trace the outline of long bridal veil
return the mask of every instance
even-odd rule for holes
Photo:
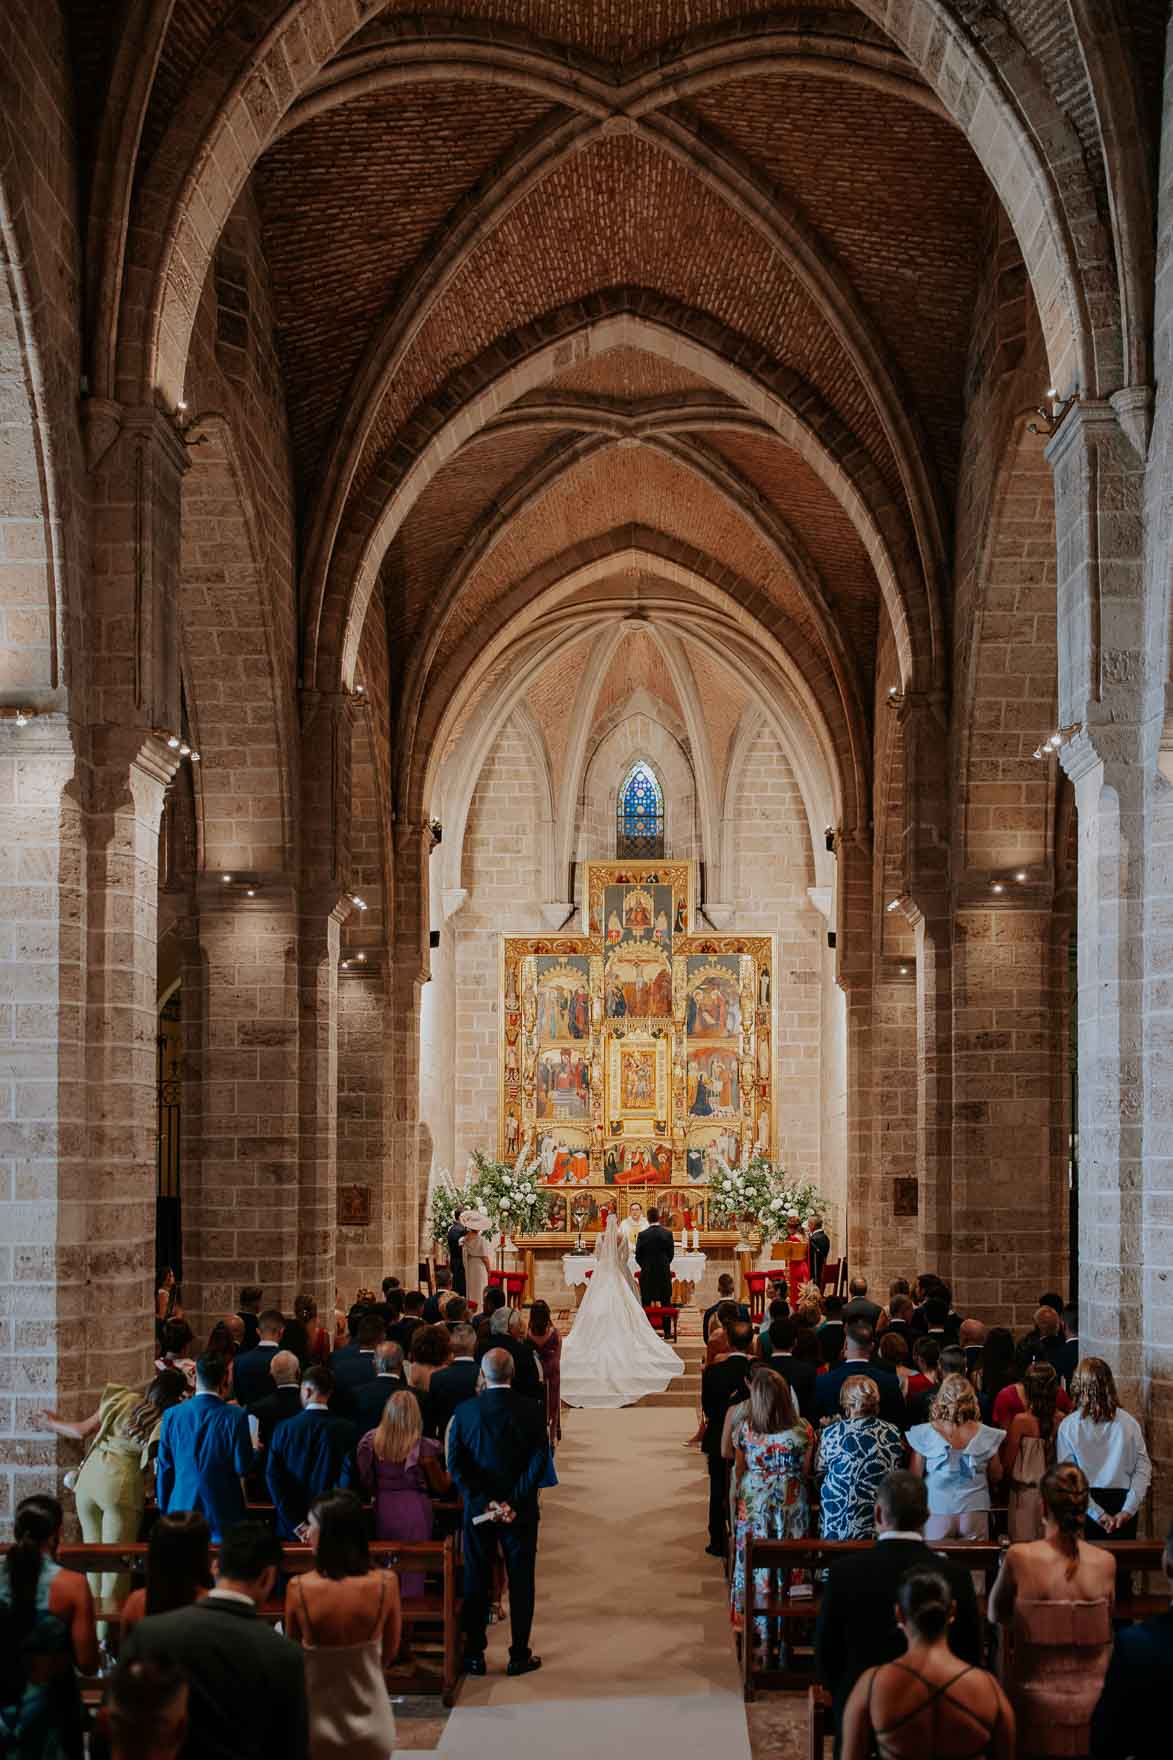
[[[563,1347],[561,1363],[561,1395],[568,1405],[582,1407],[616,1407],[633,1403],[648,1394],[662,1392],[685,1368],[682,1360],[650,1325],[639,1302],[627,1262],[628,1254],[612,1213],[596,1250],[596,1263],[572,1329]]]

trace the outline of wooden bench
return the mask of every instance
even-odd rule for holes
[[[759,1687],[787,1690],[807,1690],[814,1678],[813,1626],[819,1612],[820,1596],[815,1581],[792,1586],[791,1573],[824,1571],[840,1556],[872,1549],[871,1540],[835,1541],[812,1538],[797,1540],[760,1540],[749,1537],[746,1542],[745,1576],[746,1588],[745,1629],[740,1642],[744,1697],[751,1701]],[[1153,1596],[1133,1591],[1133,1574],[1160,1570],[1164,1547],[1160,1540],[1098,1541],[1116,1560],[1119,1583],[1113,1619],[1127,1623],[1162,1612],[1168,1607],[1168,1595]],[[953,1542],[933,1543],[933,1548],[986,1580],[986,1595],[992,1587],[1005,1549],[996,1542]],[[785,1646],[784,1667],[762,1670],[754,1665],[753,1618],[763,1616],[782,1622]],[[764,1568],[781,1573],[781,1580],[759,1595],[753,1573]],[[978,1597],[984,1611],[985,1595]]]
[[[396,1693],[440,1694],[446,1707],[453,1705],[461,1679],[462,1636],[460,1628],[460,1599],[457,1582],[458,1552],[456,1535],[440,1540],[410,1543],[375,1541],[370,1546],[372,1561],[397,1573],[420,1572],[439,1578],[439,1591],[402,1599],[401,1607],[404,1630],[417,1639],[432,1637],[431,1648],[438,1653],[439,1669],[389,1670],[386,1677],[389,1691]],[[66,1568],[88,1573],[122,1571],[142,1575],[149,1547],[145,1544],[62,1544],[57,1559]],[[282,1546],[282,1568],[289,1576],[304,1573],[313,1567],[313,1550],[308,1546],[290,1543]],[[98,1619],[117,1626],[121,1621],[121,1606],[100,1601],[95,1604]],[[284,1602],[272,1601],[259,1610],[262,1617],[274,1623],[284,1616]]]

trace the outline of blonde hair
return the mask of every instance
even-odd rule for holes
[[[419,1402],[413,1393],[401,1389],[390,1395],[373,1438],[373,1452],[380,1461],[402,1465],[423,1434]]]
[[[847,1377],[841,1386],[839,1399],[840,1407],[845,1417],[854,1418],[878,1415],[880,1402],[880,1391],[877,1383],[868,1376],[858,1374]]]
[[[931,1420],[936,1423],[962,1424],[980,1419],[980,1411],[976,1393],[967,1377],[959,1373],[945,1375],[931,1407]]]
[[[1113,1421],[1118,1407],[1117,1392],[1111,1368],[1104,1360],[1096,1357],[1087,1357],[1080,1361],[1071,1380],[1069,1392],[1074,1406],[1090,1421],[1100,1423]]]

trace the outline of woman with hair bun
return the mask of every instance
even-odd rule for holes
[[[990,1598],[989,1619],[1012,1630],[1011,1689],[1019,1730],[1019,1760],[1048,1760],[1052,1757],[1087,1756],[1090,1746],[1090,1722],[1099,1698],[1112,1649],[1112,1613],[1116,1563],[1109,1552],[1087,1543],[1083,1537],[1089,1498],[1088,1480],[1078,1467],[1068,1461],[1050,1468],[1039,1483],[1044,1527],[1043,1539],[1009,1546]]]
[[[929,1566],[909,1570],[900,1583],[896,1612],[908,1648],[903,1658],[863,1671],[844,1707],[841,1760],[1014,1760],[1014,1710],[994,1677],[978,1667],[961,1663],[950,1647],[947,1634],[956,1609],[952,1589],[943,1572]]]

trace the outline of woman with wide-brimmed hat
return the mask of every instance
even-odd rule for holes
[[[469,1303],[479,1309],[483,1306],[484,1293],[488,1283],[490,1254],[485,1235],[492,1227],[491,1219],[480,1209],[468,1209],[461,1212],[459,1220],[469,1232],[462,1242],[465,1265],[466,1290]]]

